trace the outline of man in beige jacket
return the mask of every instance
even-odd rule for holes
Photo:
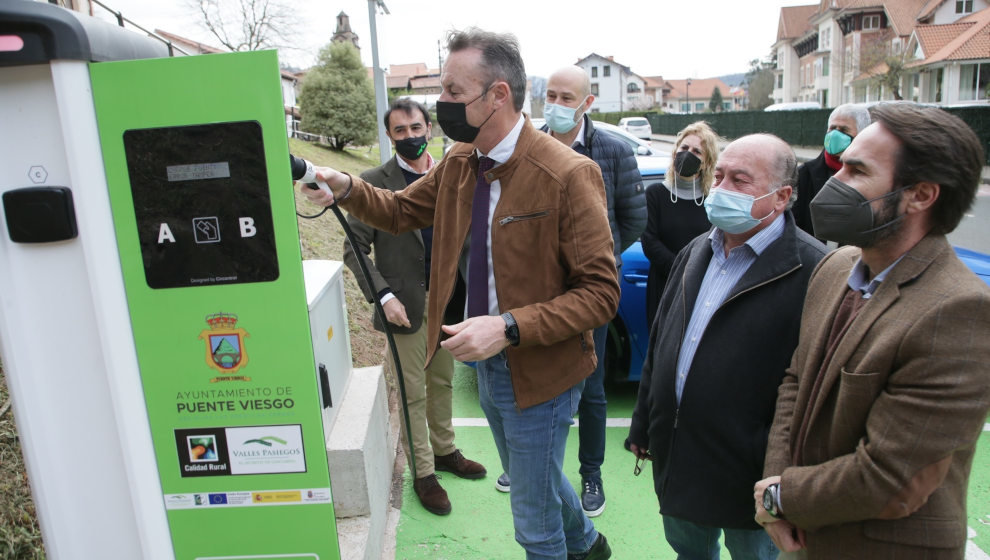
[[[860,133],[842,155],[843,168],[829,180],[810,205],[817,236],[849,245],[825,257],[809,284],[797,349],[780,389],[765,463],[764,478],[755,485],[756,517],[783,551],[801,551],[808,558],[833,560],[846,558],[963,559],[966,540],[966,491],[975,448],[990,405],[990,289],[960,262],[944,236],[956,227],[974,200],[985,158],[977,137],[962,120],[941,110],[909,104],[885,104],[872,108],[874,123]]]

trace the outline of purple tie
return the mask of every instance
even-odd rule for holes
[[[486,157],[480,157],[478,175],[472,206],[470,251],[469,256],[468,285],[468,317],[483,316],[489,314],[488,289],[488,256],[487,252],[488,222],[488,215],[490,200],[490,183],[486,180],[485,175],[496,163],[493,159]]]

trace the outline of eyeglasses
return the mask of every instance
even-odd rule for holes
[[[645,463],[648,459],[647,457],[636,457],[634,469],[634,476],[639,476],[643,470],[642,468]]]

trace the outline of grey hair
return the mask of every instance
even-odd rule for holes
[[[848,103],[837,106],[832,112],[829,117],[829,121],[837,117],[851,118],[856,124],[856,133],[857,135],[864,129],[871,124],[872,120],[868,109],[864,104]]]
[[[471,27],[463,31],[451,31],[448,36],[447,44],[448,52],[452,53],[471,48],[479,49],[482,54],[482,70],[486,77],[486,90],[496,81],[502,80],[508,83],[513,99],[513,105],[516,112],[522,111],[525,98],[527,78],[523,61],[520,53],[518,40],[511,34],[500,34],[482,30],[476,27]]]
[[[798,195],[797,191],[798,173],[797,159],[792,147],[775,135],[767,133],[759,133],[752,136],[770,139],[773,145],[771,155],[772,159],[771,180],[768,190],[770,192],[786,185],[792,187],[792,191],[786,208],[790,209],[796,201]]]

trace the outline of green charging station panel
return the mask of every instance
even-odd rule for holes
[[[277,56],[274,50],[90,64],[90,74],[117,241],[146,405],[176,559],[262,558],[337,559],[339,554],[301,262]]]

